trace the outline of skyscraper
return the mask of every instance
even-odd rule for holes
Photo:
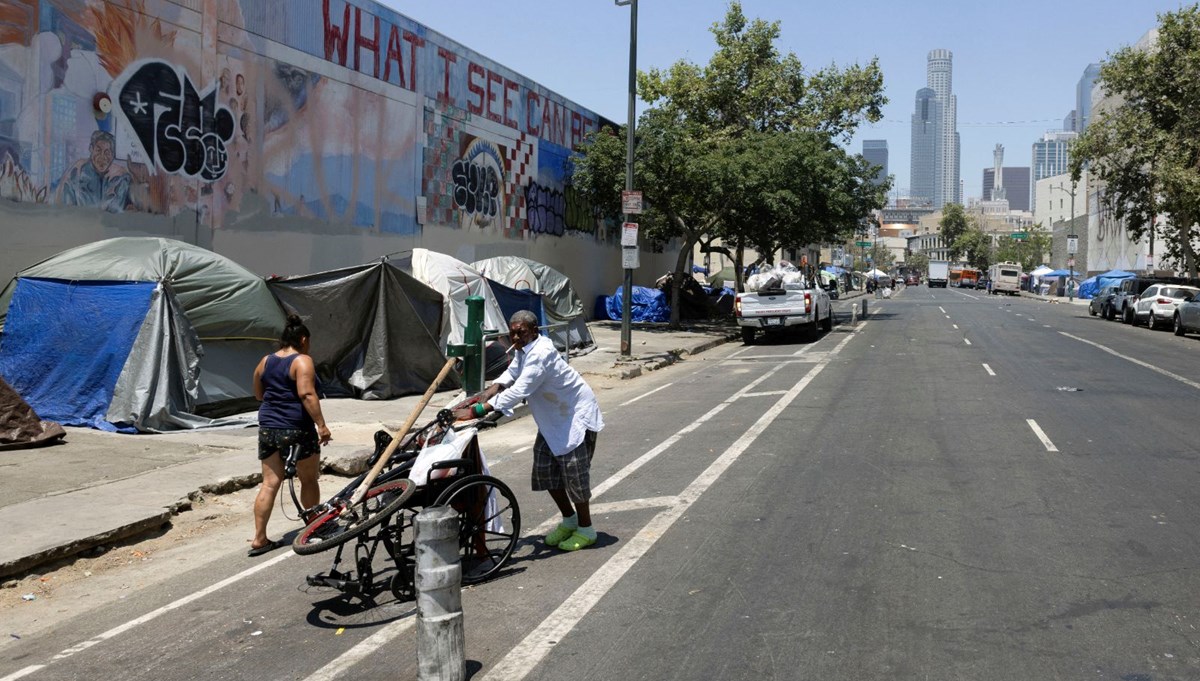
[[[1013,211],[1031,211],[1030,168],[1006,166],[1002,168],[1001,178],[1005,193],[1005,198],[1008,202],[1009,209]],[[983,168],[982,185],[985,198],[994,198],[995,176],[995,168]]]
[[[1076,93],[1075,125],[1073,130],[1077,132],[1083,132],[1089,122],[1092,110],[1091,101],[1092,89],[1099,78],[1101,66],[1099,63],[1093,63],[1088,65],[1077,84]]]
[[[937,152],[940,127],[940,108],[934,90],[927,88],[922,88],[916,92],[915,108],[911,123],[910,194],[913,201],[922,204],[934,205],[937,183],[938,156]]]
[[[1069,153],[1068,152],[1070,141],[1077,137],[1077,132],[1059,131],[1052,131],[1044,134],[1043,139],[1033,143],[1031,169],[1033,175],[1031,184],[1036,194],[1036,184],[1038,180],[1068,172]],[[1036,196],[1031,196],[1031,205],[1036,205]]]
[[[886,140],[863,140],[862,145],[862,155],[867,161],[876,166],[880,167],[872,181],[877,185],[882,184],[888,177],[888,146]]]
[[[938,180],[937,192],[934,198],[935,206],[939,208],[947,203],[962,203],[959,195],[960,179],[960,166],[959,143],[956,120],[957,97],[952,93],[952,52],[944,49],[936,49],[929,52],[927,64],[927,85],[934,90],[941,105],[941,126],[938,153],[942,170]]]

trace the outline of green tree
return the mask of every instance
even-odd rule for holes
[[[939,222],[940,234],[943,242],[949,250],[950,260],[957,260],[960,253],[956,245],[958,240],[972,225],[972,221],[965,211],[962,205],[951,203],[943,207],[943,215]]]
[[[1029,272],[1045,262],[1046,254],[1050,252],[1052,239],[1051,234],[1034,229],[1029,231],[1027,239],[1019,241],[1006,235],[998,238],[996,246],[995,262],[1014,262],[1020,264],[1022,271]]]
[[[972,267],[986,272],[992,263],[993,251],[993,244],[992,237],[972,225],[954,241],[953,250],[957,253],[961,253],[968,264]]]
[[[866,187],[868,164],[832,143],[835,137],[847,142],[861,122],[879,120],[886,100],[882,93],[882,74],[876,62],[842,69],[830,66],[809,75],[794,54],[781,55],[774,45],[780,34],[779,22],[746,19],[738,2],[732,2],[722,21],[711,26],[718,47],[705,67],[680,60],[666,70],[653,69],[638,74],[638,93],[650,107],[638,120],[635,183],[643,191],[647,209],[638,222],[646,227],[646,236],[660,243],[676,242],[680,247],[673,279],[682,281],[693,246],[719,236],[736,248],[802,245],[846,230],[847,214],[882,206],[886,191]],[[607,130],[591,135],[574,156],[573,185],[605,215],[615,217],[624,180],[624,149]],[[671,293],[672,325],[678,325],[678,288]]]
[[[1117,219],[1124,220],[1129,238],[1137,242],[1153,227],[1155,216],[1170,214],[1171,229],[1162,235],[1167,256],[1182,261],[1190,276],[1197,277],[1197,221],[1200,217],[1200,118],[1196,114],[1200,105],[1200,6],[1194,5],[1160,15],[1156,44],[1147,50],[1127,47],[1111,54],[1102,67],[1098,84],[1119,104],[1097,112],[1071,149],[1072,177],[1078,182],[1085,167],[1102,184],[1101,202]]]
[[[929,258],[927,254],[922,252],[914,252],[906,255],[904,269],[913,271],[922,277],[928,270],[928,266]]]

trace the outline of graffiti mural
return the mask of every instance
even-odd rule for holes
[[[135,64],[114,84],[118,93],[119,107],[140,143],[142,153],[168,173],[180,173],[210,182],[224,176],[228,165],[227,144],[233,139],[235,123],[232,111],[216,102],[217,84],[200,93],[186,71],[165,62],[154,60]]]
[[[454,162],[452,169],[453,195],[455,206],[461,210],[463,228],[470,226],[484,228],[494,225],[498,217],[503,213],[502,179],[505,175],[502,150],[495,144],[481,139],[477,139],[469,143],[461,158]]]
[[[88,157],[77,162],[64,174],[59,183],[56,197],[58,203],[65,205],[99,207],[109,212],[123,212],[129,203],[132,176],[127,168],[115,163],[115,139],[112,134],[98,129],[90,137],[88,151]]]

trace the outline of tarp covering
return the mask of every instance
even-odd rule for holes
[[[78,281],[169,282],[171,292],[203,345],[195,408],[200,414],[226,413],[255,407],[251,373],[262,355],[274,350],[286,318],[262,279],[231,260],[206,249],[175,240],[156,237],[120,237],[83,245],[60,253],[21,271],[0,296],[0,328],[4,327],[6,314],[18,279],[32,277]]]
[[[1079,292],[1079,297],[1084,298],[1090,298],[1095,296],[1106,286],[1117,284],[1124,279],[1135,277],[1134,273],[1118,269],[1114,269],[1094,276],[1091,280],[1085,281],[1080,285]]]
[[[65,437],[65,431],[58,423],[42,419],[18,393],[0,376],[0,450],[39,446],[54,443]]]
[[[152,432],[234,424],[242,420],[212,420],[195,415],[200,357],[200,342],[168,285],[145,282],[71,282],[22,277],[15,285],[0,351],[0,373],[8,377],[13,386],[40,415],[64,424],[127,432]]]
[[[439,331],[444,308],[442,295],[387,261],[301,276],[271,279],[268,283],[271,290],[287,310],[300,315],[312,334],[310,351],[323,389],[328,396],[367,399],[387,399],[425,392],[445,362]],[[443,383],[444,389],[457,386],[457,376],[452,372]]]
[[[484,298],[484,329],[503,330],[507,328],[507,321],[491,289],[489,281],[478,271],[466,263],[447,255],[420,248],[412,250],[411,258],[388,261],[404,269],[410,269],[415,278],[441,294],[444,299],[443,327],[441,331],[442,348],[444,352],[448,343],[462,344],[467,321],[467,310],[466,299],[472,295]]]
[[[487,278],[518,290],[531,290],[541,295],[543,300],[543,312],[547,323],[553,325],[565,325],[552,330],[550,336],[560,350],[593,347],[594,341],[587,327],[583,304],[566,276],[543,263],[516,256],[497,256],[472,263],[473,267]]]
[[[630,320],[636,322],[667,322],[670,318],[670,310],[664,293],[657,289],[639,286],[634,286],[631,291],[631,301]],[[623,315],[623,286],[619,286],[614,294],[607,299],[606,304],[609,320],[621,320]]]
[[[533,312],[539,318],[539,325],[546,325],[541,295],[529,290],[521,290],[509,287],[499,282],[489,280],[489,284],[506,321],[502,329],[507,328],[507,321],[516,311],[525,310]]]

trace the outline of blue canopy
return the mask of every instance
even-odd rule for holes
[[[670,320],[670,311],[669,304],[664,293],[657,289],[639,286],[633,286],[631,293],[631,306],[630,315],[631,321],[642,322],[665,322]],[[606,310],[608,318],[612,320],[622,320],[622,305],[623,287],[619,286],[614,295],[608,297],[606,301]]]
[[[842,274],[848,272],[844,268],[834,265],[828,265],[824,267],[824,271],[829,272],[835,274]]]
[[[1106,286],[1117,284],[1124,279],[1135,277],[1134,273],[1116,269],[1097,275],[1088,281],[1094,280],[1094,285],[1090,285],[1086,280],[1080,287],[1079,292],[1081,298],[1090,298],[1095,296],[1102,289]]]
[[[533,312],[537,317],[540,325],[544,326],[546,323],[541,295],[527,289],[515,289],[488,278],[488,283],[497,302],[503,313],[505,321],[509,320],[514,312],[521,310],[527,310]]]
[[[1079,270],[1059,269],[1041,275],[1042,278],[1048,278],[1069,277],[1073,275],[1077,277],[1085,273]]]

